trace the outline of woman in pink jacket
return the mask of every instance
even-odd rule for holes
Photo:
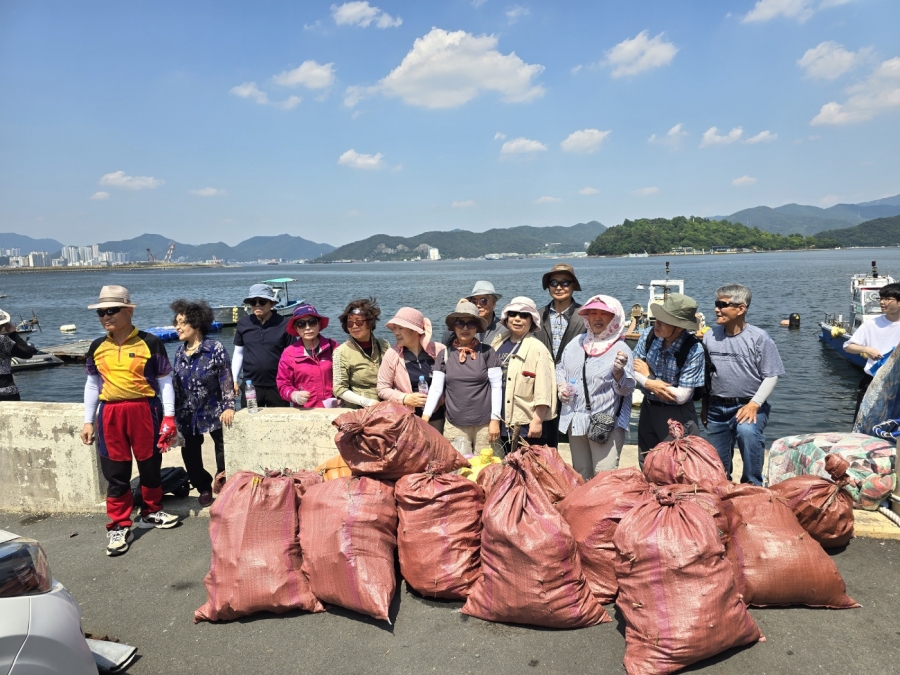
[[[332,354],[339,344],[334,340],[320,335],[320,331],[327,327],[329,319],[319,314],[313,305],[304,303],[296,308],[286,327],[286,332],[301,339],[286,348],[280,358],[276,381],[279,393],[283,399],[290,402],[296,407],[311,408],[324,407],[324,401],[333,397],[332,374],[333,363]]]
[[[397,344],[384,354],[377,378],[377,393],[382,400],[390,400],[407,406],[418,416],[422,415],[426,395],[418,393],[418,384],[421,375],[430,388],[432,372],[437,356],[445,349],[445,345],[431,341],[432,331],[431,322],[416,309],[409,307],[402,307],[386,325],[394,334]],[[439,405],[429,423],[441,432],[444,424],[444,405]]]

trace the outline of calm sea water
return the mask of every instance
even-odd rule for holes
[[[540,306],[547,301],[547,293],[541,289],[541,276],[554,262],[544,260],[513,260],[505,261],[443,261],[439,262],[264,266],[247,268],[73,272],[0,275],[0,294],[10,294],[0,305],[16,319],[36,312],[45,330],[31,338],[37,346],[49,346],[72,340],[93,338],[102,334],[96,315],[86,305],[95,302],[102,284],[121,284],[128,287],[136,304],[135,324],[141,328],[172,324],[169,303],[176,298],[206,299],[211,304],[234,304],[242,299],[253,282],[286,275],[297,280],[291,287],[292,296],[304,298],[334,320],[325,333],[341,342],[345,339],[336,318],[348,301],[359,297],[376,296],[383,311],[379,336],[393,338],[383,325],[401,305],[415,306],[432,319],[437,334],[458,299],[469,294],[476,279],[489,279],[503,296],[501,303],[518,295],[531,296]],[[707,256],[669,257],[672,279],[684,279],[686,294],[696,298],[708,320],[713,320],[714,290],[723,283],[740,282],[754,291],[749,321],[771,333],[787,369],[770,400],[773,408],[767,432],[768,441],[791,434],[851,428],[856,385],[862,373],[819,343],[817,323],[826,312],[849,313],[849,275],[870,270],[871,259],[877,259],[880,273],[900,277],[900,248]],[[600,292],[618,297],[627,311],[634,302],[647,306],[648,291],[636,290],[636,285],[663,278],[665,257],[637,259],[589,259],[572,261],[584,291],[575,296],[582,301]],[[24,400],[76,402],[82,399],[84,369],[76,364],[15,375]],[[790,331],[778,325],[792,311],[802,316],[802,329]],[[77,333],[69,338],[59,332],[58,327],[70,323],[78,325]],[[217,336],[230,350],[233,330],[227,329]],[[177,344],[169,344],[170,355]]]

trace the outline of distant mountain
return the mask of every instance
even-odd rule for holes
[[[597,221],[569,226],[542,227],[522,226],[502,229],[498,228],[476,233],[464,230],[442,231],[431,231],[412,237],[377,235],[339,247],[321,258],[319,262],[342,260],[398,260],[427,256],[429,246],[438,248],[442,258],[475,258],[492,253],[510,253],[529,254],[551,251],[563,252],[584,251],[587,243],[591,241],[607,228]]]
[[[334,246],[312,242],[301,237],[283,234],[275,236],[257,236],[244,241],[232,247],[222,242],[194,245],[175,242],[174,260],[182,258],[188,261],[197,261],[210,260],[214,256],[222,260],[254,261],[260,259],[283,259],[287,260],[312,259],[334,250]],[[145,234],[133,239],[103,242],[99,245],[100,251],[118,251],[127,252],[132,261],[147,260],[147,248],[158,260],[163,258],[172,240],[157,234]]]
[[[881,205],[900,206],[900,195],[896,195],[892,197],[888,197],[868,202],[860,203],[859,206],[870,206]]]
[[[882,218],[871,220],[851,228],[836,229],[820,232],[814,235],[816,239],[827,240],[833,240],[845,247],[856,246],[900,246],[900,215],[889,218]]]
[[[56,254],[61,251],[63,244],[53,239],[35,239],[25,235],[21,235],[14,233],[0,233],[0,249],[19,248],[22,255],[27,255],[31,252],[43,251],[52,254]]]

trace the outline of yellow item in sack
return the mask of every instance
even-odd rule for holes
[[[491,448],[485,448],[480,451],[479,455],[468,460],[471,469],[462,469],[459,474],[475,482],[478,475],[482,469],[492,464],[498,464],[502,462],[501,458],[495,457]]]

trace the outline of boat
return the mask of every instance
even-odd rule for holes
[[[644,258],[649,257],[648,251],[644,250],[643,253],[630,253],[626,256],[629,258]]]
[[[179,338],[176,327],[171,325],[169,326],[161,326],[144,329],[146,332],[154,335],[164,342],[173,342],[178,340]],[[220,332],[223,326],[222,323],[214,321],[211,325],[209,332]]]
[[[879,288],[896,281],[890,275],[880,275],[877,270],[876,261],[872,261],[872,270],[868,273],[852,275],[850,285],[850,309],[849,318],[845,321],[843,314],[826,314],[824,320],[820,322],[819,338],[823,345],[830,347],[840,356],[860,368],[864,368],[868,360],[864,355],[847,353],[844,349],[844,345],[849,338],[865,321],[882,315],[879,300]]]
[[[259,282],[271,286],[275,292],[276,304],[273,310],[285,317],[290,317],[296,307],[304,302],[302,299],[292,300],[289,295],[288,284],[297,281],[291,278],[277,278]],[[240,318],[251,313],[251,309],[247,305],[241,304],[239,305],[221,305],[212,308],[214,315],[214,321],[219,323],[223,326],[235,326]]]
[[[624,337],[627,345],[634,349],[640,336],[640,332],[651,325],[655,319],[652,314],[651,305],[655,303],[662,303],[670,292],[684,294],[684,280],[669,279],[669,262],[665,262],[666,276],[665,280],[651,280],[649,284],[649,298],[646,312],[640,304],[633,305],[631,312],[631,322]]]
[[[40,350],[29,359],[22,359],[18,357],[12,357],[10,365],[12,372],[39,369],[64,365],[64,361],[52,354]]]
[[[16,327],[15,331],[18,333],[31,333],[37,331],[43,332],[42,331],[39,321],[32,309],[32,318],[28,319],[20,318],[20,322]]]

